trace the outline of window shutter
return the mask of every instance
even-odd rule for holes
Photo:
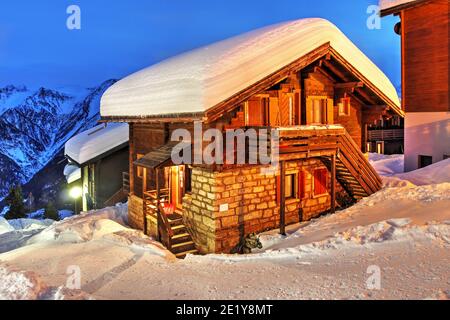
[[[334,124],[334,100],[332,99],[327,99],[327,124]]]
[[[288,126],[290,122],[289,116],[290,114],[290,98],[288,94],[284,92],[280,91],[279,94],[279,107],[281,123],[282,126]]]
[[[281,178],[279,174],[277,177],[276,175],[276,200],[277,204],[280,204],[281,202],[281,191],[280,193],[281,185]]]
[[[269,100],[269,124],[272,126],[276,126],[280,125],[280,116],[278,98],[274,97],[270,97]]]
[[[306,102],[306,124],[308,125],[313,123],[313,100],[310,98],[308,98]]]
[[[295,123],[296,125],[300,125],[301,123],[301,103],[300,98],[301,100],[300,93],[298,92],[296,92],[294,96],[294,105]]]
[[[258,126],[263,125],[263,113],[261,99],[252,99],[248,101],[248,121],[247,125],[252,126]]]

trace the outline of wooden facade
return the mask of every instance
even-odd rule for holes
[[[449,93],[449,52],[450,48],[449,37],[450,8],[449,1],[438,0],[405,10],[400,13],[402,28],[402,38],[403,84],[403,103],[405,112],[450,112]]]
[[[405,170],[410,171],[443,160],[450,151],[450,102],[449,98],[450,92],[449,82],[450,66],[449,60],[450,42],[450,2],[446,0],[420,0],[407,2],[399,6],[394,6],[381,11],[382,15],[395,14],[401,19],[395,29],[401,38],[402,82],[402,108],[406,111],[405,122]]]
[[[130,168],[129,220],[132,225],[159,239],[179,257],[196,252],[233,252],[248,234],[278,228],[283,232],[286,225],[310,219],[326,212],[332,212],[381,189],[381,180],[363,154],[367,144],[367,127],[384,118],[388,119],[402,113],[394,104],[327,44],[283,68],[204,113],[188,119],[183,114],[179,117],[117,118],[103,118],[103,121],[122,121],[130,123]],[[194,132],[194,119],[201,120],[203,129],[214,128],[221,130],[270,128],[279,136],[280,163],[275,170],[269,165],[255,164],[224,165],[220,163],[197,165],[188,164],[179,166],[171,164],[166,151],[172,132],[179,127]],[[246,141],[246,151],[252,142]]]

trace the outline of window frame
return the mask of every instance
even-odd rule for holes
[[[345,97],[341,98],[339,103],[338,104],[338,115],[341,116],[350,116],[351,110],[351,98],[349,97]],[[342,110],[341,108],[342,106]]]
[[[287,172],[285,175],[285,199],[288,200],[297,200],[299,195],[298,188],[298,172]],[[287,178],[292,176],[290,192],[291,194],[289,197],[286,193],[288,189],[287,188]]]
[[[294,193],[294,196],[288,197],[285,194],[285,200],[291,202],[300,201],[305,198],[305,172],[302,170],[290,170],[285,173],[285,179],[289,176],[293,176],[293,183],[290,190]],[[281,200],[280,184],[281,182],[281,178],[278,174],[276,181],[276,200],[279,204]],[[286,185],[286,180],[285,181],[285,187]]]

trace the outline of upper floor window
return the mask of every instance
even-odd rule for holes
[[[338,104],[339,112],[339,116],[348,116],[350,115],[351,105],[351,101],[349,97],[344,97],[346,98],[342,98],[340,103]]]
[[[307,125],[316,125],[333,124],[333,113],[334,115],[333,99],[329,99],[326,97],[320,97],[312,96],[307,98],[306,113]]]

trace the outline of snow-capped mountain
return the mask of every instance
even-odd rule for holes
[[[99,118],[99,111],[100,99],[104,91],[116,81],[109,80],[94,88],[62,88],[52,89],[43,87],[35,89],[10,85],[0,89],[0,200],[6,195],[11,185],[16,183],[25,184],[30,181],[33,177],[60,153],[66,141],[79,132],[94,126]]]

